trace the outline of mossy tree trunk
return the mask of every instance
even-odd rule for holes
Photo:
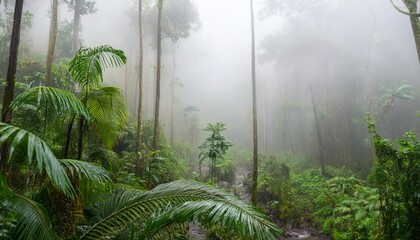
[[[158,3],[158,15],[157,32],[157,36],[156,65],[156,84],[155,103],[154,124],[153,140],[153,144],[152,146],[153,150],[158,150],[158,135],[159,121],[160,99],[160,91],[161,69],[161,45],[162,39],[161,35],[162,31],[161,26],[162,11],[163,5],[163,0],[159,0]]]
[[[251,200],[253,204],[256,204],[258,199],[257,193],[258,175],[258,137],[257,114],[256,90],[256,79],[255,48],[255,38],[254,21],[254,17],[253,0],[250,0],[251,20],[251,53],[252,75],[252,91],[253,113],[253,161],[252,184],[252,191]]]
[[[9,54],[9,61],[6,80],[6,84],[4,88],[2,115],[1,121],[4,123],[10,123],[12,118],[11,113],[9,107],[14,97],[14,91],[16,79],[17,59],[20,40],[20,33],[21,23],[23,8],[23,4],[24,0],[16,0],[15,5],[13,26],[10,45]],[[6,162],[7,148],[1,146],[0,171],[6,171]]]
[[[50,25],[49,38],[48,50],[47,55],[46,68],[45,81],[45,85],[50,86],[52,86],[52,65],[53,61],[56,42],[57,37],[58,23],[58,0],[53,0],[52,3],[52,13]]]

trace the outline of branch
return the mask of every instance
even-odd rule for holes
[[[415,13],[407,12],[399,8],[394,2],[394,0],[389,0],[394,8],[399,12],[406,15],[414,17],[420,17],[420,13]]]

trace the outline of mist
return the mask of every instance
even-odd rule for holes
[[[399,13],[386,1],[373,0],[367,1],[337,1],[332,0],[306,4],[304,0],[297,4],[285,5],[283,9],[268,9],[263,1],[256,1],[256,10],[257,82],[260,146],[264,152],[274,153],[280,150],[289,150],[293,144],[298,152],[308,154],[316,143],[313,131],[309,84],[313,87],[315,101],[319,106],[321,114],[327,117],[334,113],[336,122],[323,127],[348,127],[351,133],[351,121],[363,121],[365,112],[372,110],[375,98],[380,94],[381,88],[390,89],[401,83],[407,83],[418,89],[418,78],[419,71],[412,31],[407,17]],[[198,107],[198,115],[200,130],[209,122],[223,122],[227,124],[227,134],[237,146],[250,147],[252,143],[252,114],[250,68],[250,22],[249,3],[241,0],[217,1],[195,0],[201,26],[197,31],[192,31],[189,37],[178,41],[175,47],[176,66],[175,75],[180,84],[176,89],[176,125],[183,126],[183,107],[193,105]],[[106,71],[106,83],[124,89],[132,118],[135,119],[137,79],[135,67],[138,60],[138,38],[136,18],[137,6],[135,1],[121,1],[103,0],[96,3],[97,12],[82,17],[82,34],[83,46],[96,46],[106,44],[123,50],[129,58],[126,68]],[[48,2],[37,0],[24,6],[34,14],[33,25],[28,37],[39,54],[44,54],[48,41]],[[170,40],[164,40],[162,112],[162,125],[168,130],[170,99],[169,83],[173,73],[173,65]],[[145,116],[151,119],[153,114],[154,74],[155,54],[149,38],[145,68],[146,76]],[[383,132],[389,137],[401,136],[407,129],[419,129],[416,121],[397,121],[394,130]],[[59,21],[71,21],[72,15],[64,4],[60,4]],[[414,118],[417,108],[413,107],[407,113],[406,118]],[[287,131],[292,131],[294,136],[287,137]],[[356,101],[358,106],[354,106],[350,101]]]

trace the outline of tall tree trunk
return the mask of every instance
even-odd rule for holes
[[[414,37],[417,53],[419,61],[420,61],[420,25],[419,16],[411,15],[410,16],[410,21]],[[404,2],[411,13],[417,13],[417,1],[415,0],[410,0],[412,1],[406,0],[404,0]]]
[[[161,19],[163,4],[163,0],[159,0],[158,3],[158,13],[157,34],[157,55],[156,60],[157,58],[156,69],[156,84],[155,105],[154,122],[153,143],[153,147],[152,145],[153,150],[157,150],[158,148],[158,137],[159,119],[160,97],[160,89],[161,67]]]
[[[170,85],[171,91],[171,103],[170,130],[170,146],[173,147],[174,129],[174,111],[175,93],[175,77],[176,67],[175,48],[175,42],[172,42],[172,48],[173,52],[172,53],[173,61],[173,65],[172,80]]]
[[[408,10],[408,12],[401,9],[394,3],[394,0],[390,0],[391,3],[395,9],[401,13],[409,16],[410,17],[410,21],[412,28],[416,47],[418,58],[420,62],[420,23],[419,19],[420,15],[417,10],[417,0],[402,0]]]
[[[72,46],[72,51],[74,55],[78,50],[79,48],[79,37],[80,21],[81,13],[80,15],[81,9],[81,0],[75,0],[74,18],[73,23],[73,27]]]
[[[46,73],[45,84],[48,86],[52,86],[52,81],[51,77],[52,69],[52,64],[53,60],[56,41],[57,36],[58,24],[58,0],[53,0],[52,3],[52,14],[50,24],[49,40],[47,56],[46,69]]]
[[[309,85],[310,91],[314,117],[315,124],[317,132],[318,143],[319,149],[320,158],[321,166],[321,174],[325,176],[326,174],[324,162],[323,148],[321,138],[319,124],[317,113],[314,100],[312,88],[310,83]]]
[[[18,52],[20,40],[20,35],[21,21],[23,9],[23,4],[24,0],[16,0],[15,5],[13,26],[11,38],[9,53],[9,60],[6,81],[6,85],[4,91],[3,99],[2,116],[1,121],[4,123],[10,123],[12,118],[11,111],[9,107],[14,97],[14,92],[16,76],[17,62]],[[4,147],[1,148],[0,170],[5,172],[6,168],[6,157],[7,149]]]
[[[256,204],[258,199],[257,193],[258,171],[258,136],[257,117],[257,113],[256,90],[256,74],[255,67],[256,69],[255,62],[255,38],[254,21],[254,17],[253,0],[250,0],[251,22],[251,47],[252,79],[252,91],[253,113],[253,162],[252,185],[252,193],[251,200],[253,204]]]
[[[143,91],[143,55],[144,57],[143,50],[143,33],[142,10],[142,0],[139,0],[139,70],[138,74],[139,88],[138,109],[137,128],[137,136],[136,153],[137,151],[136,160],[136,176],[140,176],[142,171],[141,164],[140,153],[142,149],[142,138],[141,134],[142,130],[142,113]]]

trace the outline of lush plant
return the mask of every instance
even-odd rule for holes
[[[187,222],[199,221],[204,226],[211,226],[218,225],[226,229],[230,229],[240,234],[243,238],[260,239],[276,239],[278,234],[285,234],[285,232],[269,221],[267,217],[257,211],[253,206],[230,193],[218,188],[191,181],[177,181],[160,185],[152,190],[144,192],[129,190],[117,191],[96,208],[95,218],[91,222],[95,224],[88,227],[87,231],[83,234],[82,239],[99,239],[117,236],[126,229],[136,224],[138,232],[134,235],[141,239],[153,237],[161,239],[168,235],[166,230]]]
[[[208,123],[207,127],[203,130],[209,132],[209,135],[199,147],[201,151],[199,155],[200,160],[199,165],[200,167],[202,163],[206,159],[210,160],[211,170],[212,181],[216,181],[215,177],[216,171],[217,160],[223,158],[227,150],[233,145],[229,141],[225,139],[224,135],[220,132],[226,130],[225,123],[218,122],[214,124]],[[200,174],[201,172],[201,166],[200,168]]]
[[[420,143],[417,137],[411,133],[406,133],[406,138],[398,141],[399,146],[395,146],[387,139],[381,138],[375,129],[375,126],[368,116],[367,121],[373,140],[377,156],[377,160],[371,173],[370,178],[373,185],[378,188],[380,204],[380,208],[383,236],[386,239],[416,239],[420,234]]]

